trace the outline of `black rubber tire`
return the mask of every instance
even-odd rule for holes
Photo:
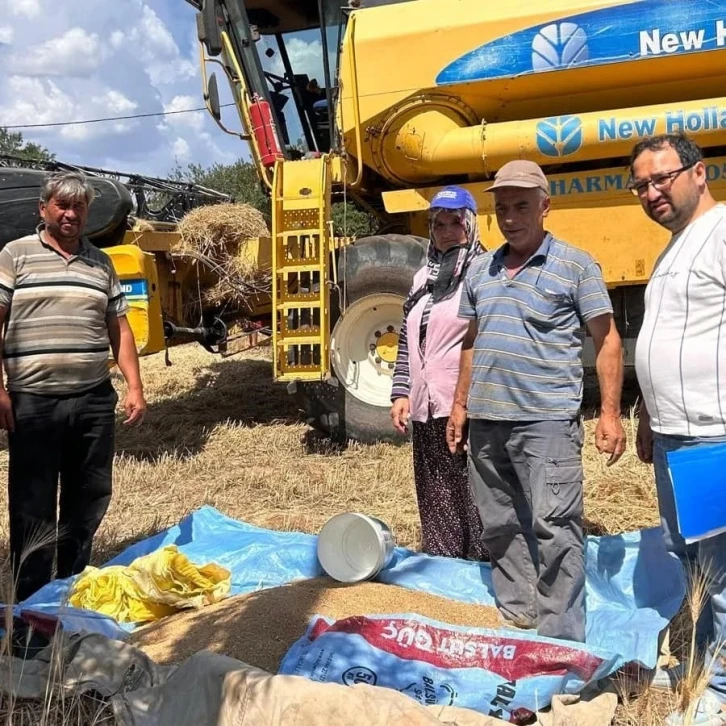
[[[39,222],[38,195],[48,172],[34,169],[3,168],[0,171],[0,248],[9,241],[34,233]],[[97,197],[89,209],[88,219],[85,228],[85,234],[91,239],[97,238],[106,240],[110,244],[116,244],[114,234],[121,226],[125,229],[126,218],[133,208],[133,203],[130,191],[121,182],[103,177],[89,177],[89,181],[97,193]]]
[[[338,279],[346,283],[345,298],[348,305],[368,295],[384,293],[399,294],[403,299],[407,296],[415,273],[425,262],[427,239],[409,235],[390,234],[361,238],[339,253],[338,267],[339,271]],[[393,430],[389,416],[390,406],[380,407],[364,403],[347,392],[342,385],[334,380],[329,383],[298,384],[296,394],[298,403],[305,413],[309,424],[338,442],[353,440],[365,443],[380,441],[402,442],[403,438]],[[331,296],[331,331],[338,319],[338,301],[335,292]]]

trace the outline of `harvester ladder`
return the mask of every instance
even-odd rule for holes
[[[317,158],[294,161],[278,161],[275,166],[273,186],[273,301],[275,320],[273,327],[273,342],[275,375],[278,380],[322,380],[329,370],[329,354],[328,350],[330,315],[330,273],[331,231],[330,221],[331,199],[329,156],[325,155]]]

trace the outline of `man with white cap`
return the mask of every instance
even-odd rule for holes
[[[468,420],[469,477],[483,525],[483,541],[491,556],[493,584],[498,605],[504,617],[518,627],[536,627],[541,635],[578,641],[585,640],[583,500],[581,451],[583,440],[581,409],[583,381],[582,352],[585,326],[593,337],[601,396],[601,413],[596,430],[596,447],[614,463],[622,454],[626,441],[619,414],[623,373],[622,344],[613,319],[612,306],[598,263],[587,253],[556,238],[543,227],[551,205],[547,180],[538,164],[517,159],[501,167],[491,188],[498,223],[506,244],[474,261],[468,275],[458,315],[471,321],[463,343],[455,401],[446,433],[451,451],[463,448]]]

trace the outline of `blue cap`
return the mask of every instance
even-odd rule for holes
[[[430,208],[451,209],[468,209],[477,214],[477,205],[471,193],[459,186],[447,186],[436,193],[432,199],[430,204]]]

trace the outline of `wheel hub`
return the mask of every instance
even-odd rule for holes
[[[386,332],[379,334],[376,330],[377,340],[375,344],[375,350],[376,356],[382,360],[382,362],[387,364],[394,363],[397,358],[399,334],[393,325],[387,327]]]
[[[336,325],[331,338],[331,344],[333,368],[337,378],[349,393],[360,400],[371,405],[385,407],[390,406],[390,397],[393,373],[397,356],[403,298],[386,292],[367,296],[353,303]]]

